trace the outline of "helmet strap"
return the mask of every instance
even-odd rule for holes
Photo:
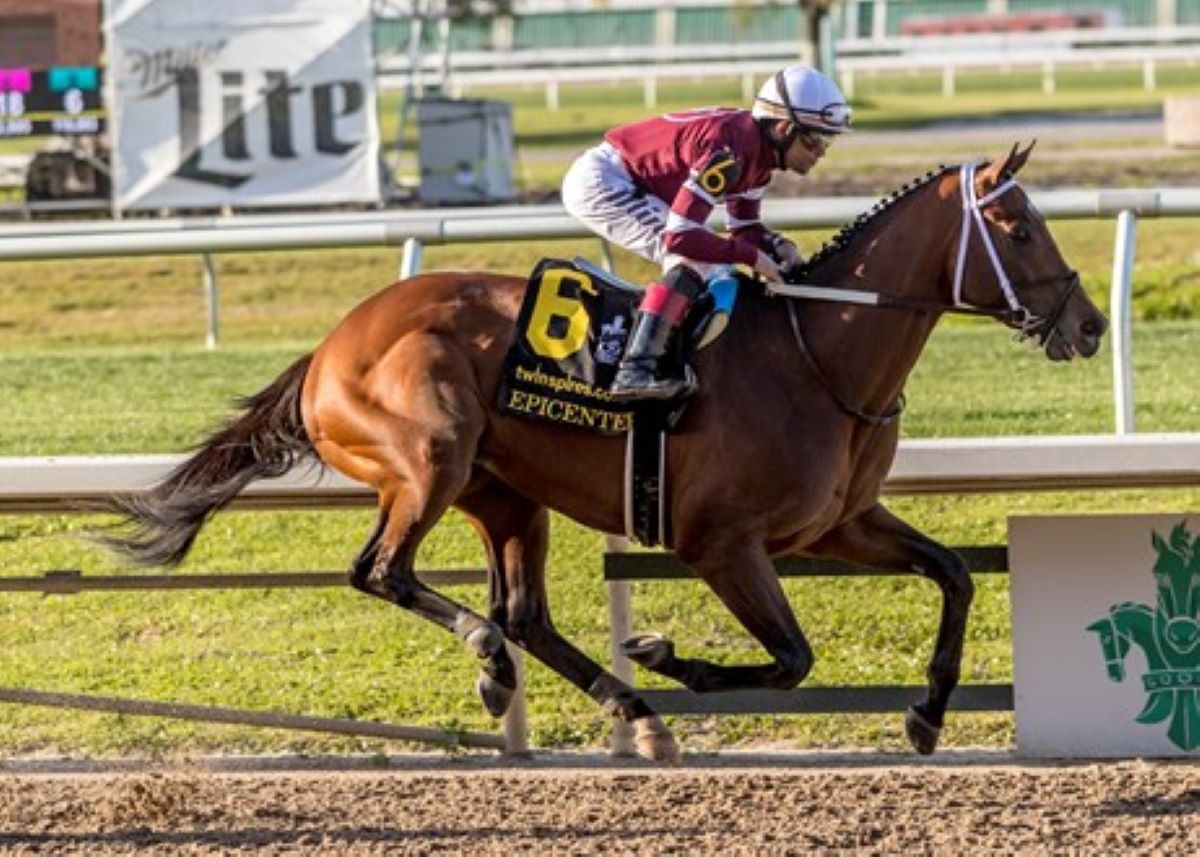
[[[793,123],[788,123],[788,129],[786,133],[781,136],[771,135],[771,141],[776,151],[777,161],[779,169],[786,169],[786,154],[800,133],[799,127]]]

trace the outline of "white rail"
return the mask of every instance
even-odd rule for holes
[[[1200,486],[1200,433],[1167,433],[1163,434],[1005,437],[958,439],[918,439],[902,441],[892,469],[883,486],[886,494],[910,494]],[[45,456],[0,458],[0,513],[67,512],[107,495],[141,490],[160,480],[184,459],[177,455],[116,455],[108,456]],[[252,483],[235,503],[244,508],[291,508],[371,505],[375,494],[368,488],[331,471],[298,470],[283,477]]]
[[[0,261],[336,248],[356,246],[400,246],[409,238],[432,244],[495,242],[591,237],[595,235],[567,214],[559,204],[355,213],[246,215],[230,218],[187,218],[24,224],[0,228]],[[1200,217],[1200,188],[1194,187],[1133,190],[1111,189],[1072,189],[1030,193],[1042,214],[1051,219],[1086,219],[1114,217],[1127,209],[1142,217]],[[764,217],[777,227],[788,229],[830,228],[846,223],[876,203],[877,197],[835,197],[773,200],[764,204]]]
[[[843,39],[838,41],[836,67],[847,94],[853,96],[860,76],[886,73],[941,72],[943,96],[955,95],[957,72],[965,70],[1033,68],[1042,70],[1042,91],[1055,92],[1057,71],[1065,67],[1141,67],[1144,89],[1155,91],[1159,66],[1200,63],[1196,46],[1200,39],[1200,26],[1160,28],[1147,27],[869,39]],[[555,111],[560,105],[561,85],[624,82],[642,82],[646,107],[656,107],[658,82],[665,80],[700,80],[741,77],[744,100],[749,101],[757,84],[782,64],[800,59],[798,43],[786,41],[734,44],[580,47],[498,51],[458,51],[451,53],[446,86],[452,97],[492,87],[543,86],[547,108]],[[377,78],[382,88],[399,89],[440,77],[442,57],[428,55],[414,75],[410,56],[390,55],[377,58]]]

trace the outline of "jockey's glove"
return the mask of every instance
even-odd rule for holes
[[[757,253],[757,258],[753,266],[754,270],[768,282],[782,282],[782,274],[779,263],[764,251],[760,250]]]
[[[796,244],[789,239],[776,235],[772,248],[774,257],[779,263],[781,269],[787,271],[804,266],[804,259]]]

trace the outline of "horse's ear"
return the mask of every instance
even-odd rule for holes
[[[1015,175],[1018,171],[1024,167],[1032,151],[1038,141],[1034,138],[1024,150],[1018,150],[1018,146],[1014,145],[1013,153],[1010,156],[1012,163],[1009,172],[1010,175]]]
[[[1014,176],[1025,164],[1031,151],[1036,143],[1036,139],[1026,148],[1022,150],[1019,143],[1014,144],[1007,156],[1001,161],[993,161],[983,170],[979,174],[979,191],[981,196],[986,194]]]
[[[1035,138],[1026,148],[1022,150],[1019,143],[1015,143],[997,172],[997,177],[1014,177],[1025,165],[1037,142]]]

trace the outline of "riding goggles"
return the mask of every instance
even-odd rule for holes
[[[830,148],[836,139],[838,135],[830,132],[825,132],[805,127],[798,126],[798,135],[805,146],[811,149],[819,148],[823,151]]]

